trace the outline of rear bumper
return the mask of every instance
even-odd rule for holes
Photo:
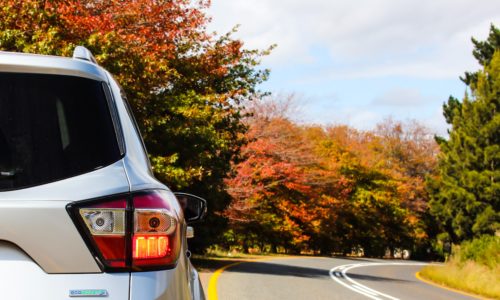
[[[202,291],[197,272],[188,265],[190,261],[181,258],[176,268],[170,270],[132,273],[93,273],[71,274],[49,274],[45,272],[26,254],[16,246],[10,243],[0,241],[0,299],[4,300],[59,299],[95,299],[96,294],[105,293],[107,300],[123,300],[176,299],[180,300],[187,299],[205,299]],[[74,294],[86,294],[91,298],[83,297]],[[89,296],[93,293],[94,297]]]
[[[40,299],[83,299],[70,297],[70,293],[96,293],[104,291],[108,294],[106,299],[121,300],[129,298],[129,288],[130,274],[126,273],[106,274],[108,273],[85,274],[47,274],[21,250],[12,244],[2,242],[0,245],[0,299],[4,299],[8,300],[13,299],[17,300]]]
[[[149,300],[151,299],[164,300],[177,299],[175,300],[194,299],[198,300],[199,297],[192,297],[192,291],[193,279],[192,275],[188,270],[188,260],[181,256],[175,269],[147,272],[137,272],[131,273],[130,288],[130,300]]]

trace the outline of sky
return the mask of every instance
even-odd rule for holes
[[[270,79],[259,87],[262,91],[271,91],[275,95],[285,95],[294,94],[300,113],[293,117],[297,122],[327,125],[346,124],[362,130],[369,130],[387,117],[402,121],[414,119],[430,128],[435,133],[445,135],[447,126],[442,115],[442,104],[452,95],[461,99],[467,89],[459,78],[466,71],[473,71],[481,68],[473,57],[471,36],[483,41],[488,35],[490,24],[500,27],[500,0],[285,0],[212,0],[212,5],[207,13],[213,19],[208,29],[223,35],[239,24],[238,32],[233,36],[242,40],[247,49],[264,49],[274,44],[278,45],[270,55],[262,59],[261,67],[271,69]]]

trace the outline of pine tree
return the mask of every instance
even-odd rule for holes
[[[451,128],[449,132],[449,139],[437,138],[441,151],[439,162],[439,177],[427,181],[431,198],[431,211],[449,235],[451,241],[455,243],[485,234],[495,234],[500,228],[500,167],[500,31],[492,26],[490,36],[486,42],[478,42],[473,40],[476,47],[474,54],[479,61],[484,64],[484,70],[472,73],[466,73],[464,81],[470,87],[471,95],[466,95],[461,103],[452,96],[444,106],[444,115]]]
[[[495,51],[500,48],[500,30],[493,25],[491,25],[489,35],[486,41],[479,41],[474,38],[471,39],[474,46],[473,55],[479,63],[483,66],[488,65],[492,58]],[[477,72],[465,72],[465,76],[460,78],[468,85],[477,81]]]

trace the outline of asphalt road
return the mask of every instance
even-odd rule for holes
[[[229,267],[212,278],[209,286],[206,274],[204,285],[209,300],[256,299],[305,299],[309,300],[318,299],[418,299],[451,299],[455,300],[466,299],[476,299],[471,297],[425,283],[416,278],[415,273],[423,266],[417,262],[393,260],[356,259],[297,257],[299,258],[281,258],[263,261],[241,263]]]

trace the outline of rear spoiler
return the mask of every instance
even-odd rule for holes
[[[86,48],[83,46],[76,46],[73,53],[73,58],[75,59],[79,59],[91,62],[97,65],[97,62],[91,51]]]

